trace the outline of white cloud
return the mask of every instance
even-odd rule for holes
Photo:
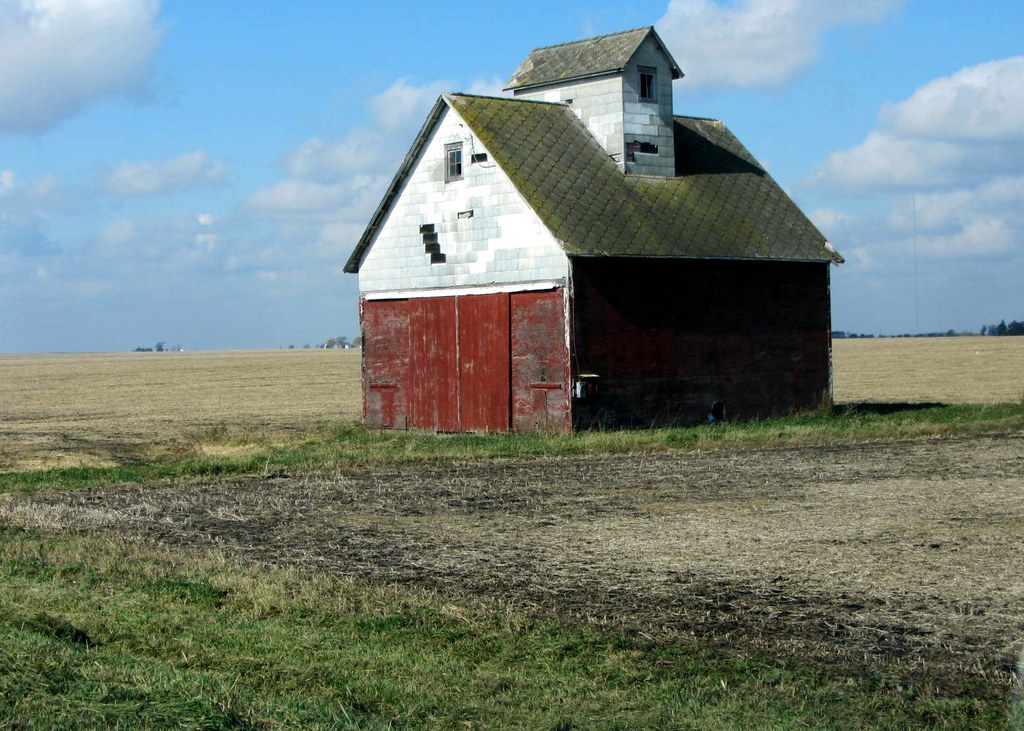
[[[1024,171],[1024,57],[1018,56],[965,68],[949,76],[930,81],[915,91],[905,101],[885,105],[880,112],[881,127],[870,132],[862,143],[850,149],[837,151],[828,156],[808,180],[815,185],[856,192],[950,188],[967,184],[981,184],[995,176],[1013,176]]]
[[[371,130],[356,129],[342,141],[330,141],[317,137],[309,139],[285,155],[283,162],[286,171],[294,177],[322,181],[330,181],[354,172],[362,172],[379,169],[382,156],[386,154],[384,146],[390,142],[385,136]]]
[[[439,95],[445,92],[454,91],[452,83],[448,81],[438,81],[422,86],[411,84],[408,78],[401,78],[390,87],[370,100],[367,106],[378,127],[386,132],[398,132],[412,125],[422,124],[427,113]]]
[[[672,0],[665,14],[655,25],[686,75],[688,87],[707,86],[748,87],[777,85],[785,82],[804,69],[819,55],[823,35],[831,29],[846,24],[875,21],[902,4],[902,0],[863,0],[853,3],[812,0],[746,0],[726,5],[710,0]]]
[[[196,150],[173,159],[156,162],[125,163],[103,176],[102,185],[108,193],[118,196],[134,196],[160,194],[217,184],[222,178],[224,173],[223,163],[212,159],[202,150]]]
[[[88,105],[107,97],[134,94],[144,89],[149,73],[150,62],[160,43],[162,32],[155,24],[160,0],[0,0],[0,130],[31,133],[45,130],[72,116]]]
[[[351,186],[344,184],[330,184],[311,181],[289,179],[255,192],[245,201],[244,206],[250,212],[263,217],[273,217],[316,214],[334,211],[344,206],[349,196]]]
[[[919,88],[905,101],[884,106],[880,115],[887,126],[894,134],[909,138],[975,141],[1024,141],[1024,55],[985,63],[963,69],[950,76],[934,80]]]
[[[487,96],[512,96],[509,92],[504,91],[505,80],[496,76],[489,79],[475,79],[465,91],[469,94]]]
[[[14,190],[15,180],[14,171],[7,169],[0,170],[0,197],[6,196]]]

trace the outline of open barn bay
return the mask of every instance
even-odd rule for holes
[[[859,405],[874,431],[806,437],[820,422],[780,421],[756,431],[667,430],[643,439],[627,433],[566,438],[368,436],[336,425],[359,417],[357,351],[0,357],[1,469],[0,532],[1,723],[59,727],[70,718],[93,718],[95,727],[158,725],[173,717],[193,726],[602,727],[1005,727],[1021,721],[1016,665],[1024,644],[1024,453],[1020,378],[1024,370],[1024,337],[836,342],[836,402]],[[104,477],[109,466],[204,460],[229,460],[161,479]],[[342,461],[326,442],[357,439],[378,457]],[[291,463],[282,456],[298,442],[315,444],[317,459]],[[992,404],[927,421],[936,404]],[[230,471],[231,458],[256,457],[255,467]]]

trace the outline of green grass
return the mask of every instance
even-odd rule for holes
[[[835,678],[784,660],[724,657],[697,647],[656,645],[582,627],[568,627],[410,588],[370,585],[291,570],[255,568],[212,556],[184,556],[98,537],[58,535],[0,527],[0,728],[515,728],[538,729],[667,728],[1002,728],[1008,719],[1005,701],[931,695],[924,689],[898,687],[878,677]]]
[[[366,467],[394,466],[427,462],[648,452],[684,449],[756,448],[830,444],[874,440],[1024,431],[1024,401],[1015,404],[971,405],[861,404],[777,419],[687,427],[581,432],[569,435],[534,434],[446,435],[366,430],[355,424],[336,424],[275,445],[257,430],[236,431],[217,429],[195,436],[190,453],[201,453],[204,446],[250,447],[240,456],[192,456],[105,467],[81,467],[0,474],[0,492],[45,489],[65,489],[118,482],[140,482],[166,478],[211,477],[251,474],[269,475]]]

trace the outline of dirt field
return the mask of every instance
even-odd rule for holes
[[[978,403],[1016,402],[1024,398],[1024,337],[979,337],[837,340],[833,342],[834,376],[834,397],[837,402]]]
[[[219,430],[293,431],[310,429],[320,422],[357,420],[361,414],[359,350],[282,350],[179,353],[136,353],[24,355],[0,355],[0,471],[62,466],[100,466],[199,449],[206,435]]]
[[[433,587],[451,595],[574,622],[589,622],[667,641],[695,638],[735,653],[762,651],[852,673],[877,672],[897,683],[910,679],[948,690],[970,685],[972,693],[1005,692],[1024,634],[1024,434],[815,448],[574,459],[544,459],[202,484],[155,484],[46,496],[0,496],[0,522],[105,531],[172,546],[219,549],[259,561]]]
[[[83,465],[97,466],[149,459],[163,454],[182,455],[211,450],[209,435],[222,431],[286,432],[309,429],[326,421],[356,421],[360,418],[359,350],[282,350],[260,351],[38,355],[0,355],[0,471]],[[838,403],[873,402],[979,403],[1016,401],[1024,397],[1024,337],[964,337],[958,338],[839,340],[834,343],[835,398]]]

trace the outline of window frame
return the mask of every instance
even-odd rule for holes
[[[657,103],[657,68],[648,66],[638,66],[638,98],[640,102],[648,102]],[[649,95],[645,96],[643,92],[645,85],[644,78],[647,75],[650,79],[649,85],[647,83]]]
[[[463,142],[462,141],[445,144],[445,155],[444,159],[445,181],[447,183],[464,179],[464,173]],[[453,164],[453,154],[457,156],[457,161]],[[457,171],[452,169],[457,167]]]

